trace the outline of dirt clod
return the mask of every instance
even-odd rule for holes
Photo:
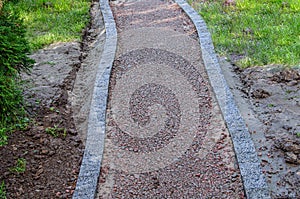
[[[252,92],[252,97],[255,98],[259,99],[264,98],[266,98],[270,96],[271,94],[267,91],[260,88],[261,89],[257,89]]]

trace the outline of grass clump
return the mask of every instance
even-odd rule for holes
[[[225,0],[213,0],[193,1],[189,1],[199,12],[202,15],[209,27],[216,50],[220,54],[232,59],[239,67],[245,67],[261,65],[278,64],[286,66],[300,66],[300,27],[299,23],[300,19],[300,0],[263,0],[259,1],[253,0],[235,0],[233,4],[227,6]]]
[[[6,199],[6,195],[5,184],[3,180],[0,186],[0,199]]]
[[[28,27],[27,32],[27,37],[30,42],[31,48],[35,50],[39,49],[45,46],[56,42],[60,42],[79,41],[81,38],[81,30],[85,27],[89,20],[89,14],[90,0],[22,0],[17,0],[9,2],[8,1],[8,5],[12,11],[19,13],[20,17],[24,20],[24,24]]]
[[[26,169],[26,160],[23,158],[19,158],[16,163],[16,166],[12,168],[10,168],[11,173],[12,172],[15,172],[19,174],[20,173],[24,173]]]
[[[45,130],[46,133],[56,138],[57,137],[60,135],[61,135],[65,138],[67,135],[67,130],[64,128],[59,128],[58,125],[54,125],[54,127],[47,127]]]

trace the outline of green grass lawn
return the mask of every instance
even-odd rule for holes
[[[14,1],[8,1],[7,3],[10,8],[13,12],[18,12],[21,18],[24,19],[24,22],[27,27],[27,36],[30,43],[32,49],[36,50],[53,43],[58,42],[80,41],[81,37],[81,30],[85,27],[89,20],[89,13],[88,11],[90,6],[91,0],[16,0]]]
[[[290,67],[300,67],[300,0],[235,0],[235,5],[228,6],[224,4],[225,0],[189,0],[189,3],[196,9],[206,22],[212,35],[212,37],[217,53],[228,58],[240,67],[260,66],[273,64],[277,64]]]
[[[25,38],[29,41],[30,48],[34,51],[53,43],[60,42],[80,41],[82,36],[82,31],[86,26],[89,21],[89,10],[92,0],[5,0],[7,1],[0,0],[0,11],[5,10],[5,13],[9,13],[10,16],[18,15],[22,19],[27,31]],[[1,146],[7,143],[7,132],[11,132],[22,127],[27,125],[27,122],[24,123],[20,113],[20,119],[17,121],[13,120],[1,112],[0,118],[5,118],[5,121],[0,120],[0,146]],[[22,113],[24,112],[22,107],[16,107],[16,104],[20,104],[21,102],[11,100],[10,94],[6,94],[7,92],[0,96],[1,97],[10,97],[10,98],[3,98],[1,102],[6,102],[6,104],[14,104],[12,106],[17,109]],[[6,41],[11,43],[12,46],[21,48],[21,44],[16,42],[19,38],[14,39],[16,40],[10,40]],[[7,85],[1,85],[0,84],[0,89],[8,90]],[[10,85],[14,83],[17,84],[13,78],[7,78],[13,83],[7,84]],[[9,114],[15,116],[16,112],[15,109]],[[0,81],[4,78],[3,74],[0,74]],[[21,29],[21,24],[14,24]],[[20,92],[20,90],[16,90],[11,92],[11,93]],[[12,57],[17,57],[20,55],[12,55]],[[15,118],[19,118],[18,114]],[[13,89],[17,89],[14,86]]]

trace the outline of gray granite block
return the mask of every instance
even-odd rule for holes
[[[98,181],[104,148],[105,130],[106,111],[108,92],[109,79],[115,55],[117,43],[117,34],[115,22],[110,8],[108,0],[100,0],[100,8],[103,16],[106,33],[106,38],[102,55],[97,72],[91,104],[90,114],[89,114],[87,138],[85,150],[77,182],[75,191],[73,195],[73,199],[91,199],[95,197]]]
[[[257,189],[267,188],[266,183],[266,181],[263,175],[261,170],[260,163],[251,163],[247,162],[249,163],[241,163],[239,164],[240,166],[241,175],[246,177],[244,180],[244,185],[245,189],[252,189],[259,188]]]

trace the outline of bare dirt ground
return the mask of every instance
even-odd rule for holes
[[[260,159],[262,168],[267,180],[273,198],[300,198],[300,127],[300,70],[283,68],[279,66],[270,66],[249,68],[244,70],[239,69],[231,65],[221,57],[220,61],[224,74],[230,86],[252,136],[254,142]]]
[[[29,114],[34,120],[25,131],[16,132],[10,135],[8,146],[0,147],[0,156],[2,160],[0,167],[0,182],[4,181],[6,185],[7,198],[71,198],[75,186],[83,152],[84,133],[87,126],[86,118],[89,110],[89,102],[92,90],[92,82],[95,75],[93,67],[97,65],[102,49],[94,46],[100,46],[104,39],[103,26],[97,3],[95,1],[91,10],[92,22],[86,32],[83,43],[70,43],[56,44],[35,53],[31,56],[37,61],[30,76],[24,75],[25,87],[24,92]],[[255,142],[262,166],[274,198],[300,198],[300,140],[299,136],[300,130],[300,98],[299,83],[300,79],[299,70],[283,70],[276,66],[260,68],[259,67],[243,70],[236,69],[221,59],[221,65],[233,92]],[[24,158],[26,162],[26,171],[20,174],[10,171],[16,164],[18,158]],[[49,135],[45,130],[50,128],[56,128],[57,137]]]

